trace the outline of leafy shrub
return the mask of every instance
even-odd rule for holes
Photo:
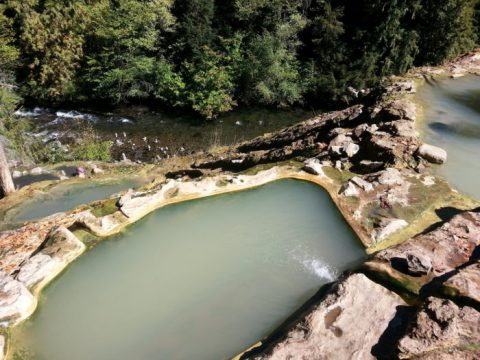
[[[112,145],[111,141],[88,141],[74,148],[72,152],[72,158],[75,160],[86,160],[111,161],[111,156],[110,149]]]

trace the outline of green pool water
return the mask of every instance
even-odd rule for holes
[[[320,286],[336,279],[345,269],[353,266],[363,259],[364,253],[360,244],[324,190],[310,183],[283,179],[257,189],[169,206],[154,212],[119,235],[104,241],[76,261],[43,292],[38,310],[32,318],[15,329],[12,335],[14,359],[57,360],[79,360],[228,359],[267,335],[318,290]]]
[[[436,168],[437,173],[446,177],[452,185],[459,190],[480,200],[480,187],[478,181],[480,173],[480,77],[471,75],[456,79],[432,80],[419,90],[418,98],[424,107],[425,116],[421,125],[421,131],[425,142],[441,147],[448,152],[448,161],[443,165]]]

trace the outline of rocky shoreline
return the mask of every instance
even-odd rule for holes
[[[467,73],[480,73],[480,51],[476,51],[442,67],[416,69],[402,78],[394,78],[374,106],[356,105],[346,109],[322,115],[274,133],[265,135],[218,153],[198,156],[189,168],[181,163],[161,171],[164,175],[143,189],[124,194],[0,233],[0,322],[3,327],[3,354],[7,352],[8,328],[29,317],[34,310],[40,290],[87,249],[79,234],[86,232],[95,236],[97,241],[116,233],[154,210],[169,204],[256,187],[282,178],[292,178],[315,182],[326,189],[371,256],[361,268],[320,292],[290,320],[256,346],[238,357],[244,359],[414,358],[419,359],[472,359],[480,357],[480,302],[479,287],[480,203],[451,189],[447,182],[428,173],[429,163],[441,163],[447,160],[443,150],[421,142],[416,126],[420,111],[413,98],[417,85],[429,76],[460,76]]]

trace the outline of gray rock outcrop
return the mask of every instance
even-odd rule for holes
[[[50,237],[45,246],[41,251],[30,258],[22,265],[16,278],[26,286],[32,289],[36,284],[47,282],[55,277],[59,273],[72,261],[80,255],[86,249],[85,245],[76,238],[70,231],[63,227],[60,227],[53,232]]]
[[[0,326],[6,327],[14,325],[30,316],[33,312],[36,306],[36,299],[22,283],[16,280],[11,276],[3,272],[0,272]]]
[[[475,250],[480,244],[480,212],[468,211],[455,216],[449,221],[435,229],[412,238],[399,245],[380,251],[370,260],[366,263],[367,267],[384,273],[407,286],[411,286],[409,290],[417,292],[425,285],[440,278],[444,275],[453,271],[469,262]],[[411,288],[415,284],[415,288]]]
[[[456,274],[449,278],[442,286],[446,287],[451,295],[465,297],[480,303],[480,262],[477,261],[463,268]]]
[[[255,354],[246,353],[241,359],[270,360],[288,359],[292,360],[339,359],[373,359],[372,350],[395,316],[399,306],[405,305],[404,301],[396,294],[373,282],[364,275],[355,273],[343,281],[327,295],[325,299],[312,307],[299,323],[289,330],[281,340],[268,346]]]
[[[415,358],[419,356],[428,355],[438,351],[443,352],[448,349],[474,348],[480,346],[480,313],[474,309],[468,306],[460,307],[448,300],[430,297],[426,301],[421,310],[417,315],[413,325],[407,335],[400,339],[398,347],[400,358]]]

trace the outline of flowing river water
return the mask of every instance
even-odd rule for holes
[[[427,143],[438,146],[446,150],[448,154],[448,159],[446,163],[436,168],[437,173],[447,178],[450,183],[457,189],[480,200],[480,188],[478,180],[480,176],[480,76],[470,75],[457,79],[451,79],[429,80],[427,84],[421,88],[417,97],[424,109],[424,116],[421,126],[423,140]]]
[[[293,180],[281,180],[253,190],[173,205],[154,212],[119,235],[105,240],[75,262],[43,292],[38,310],[32,318],[13,330],[13,359],[58,360],[81,360],[226,359],[240,352],[268,334],[318,290],[320,286],[336,279],[342,271],[355,265],[364,258],[364,252],[359,242],[325,191],[314,184]]]
[[[123,153],[129,159],[134,161],[157,162],[169,157],[194,153],[213,149],[218,146],[231,145],[270,132],[276,131],[283,128],[314,116],[316,112],[299,109],[282,110],[268,109],[241,109],[222,115],[217,120],[207,121],[186,116],[177,116],[160,112],[154,112],[143,108],[133,107],[129,109],[119,110],[111,114],[42,108],[31,109],[20,108],[16,113],[18,117],[26,120],[31,130],[31,136],[46,144],[59,141],[64,145],[72,145],[79,141],[85,129],[92,129],[104,140],[112,141],[111,153],[114,160],[123,160]],[[68,147],[63,149],[68,151]]]

